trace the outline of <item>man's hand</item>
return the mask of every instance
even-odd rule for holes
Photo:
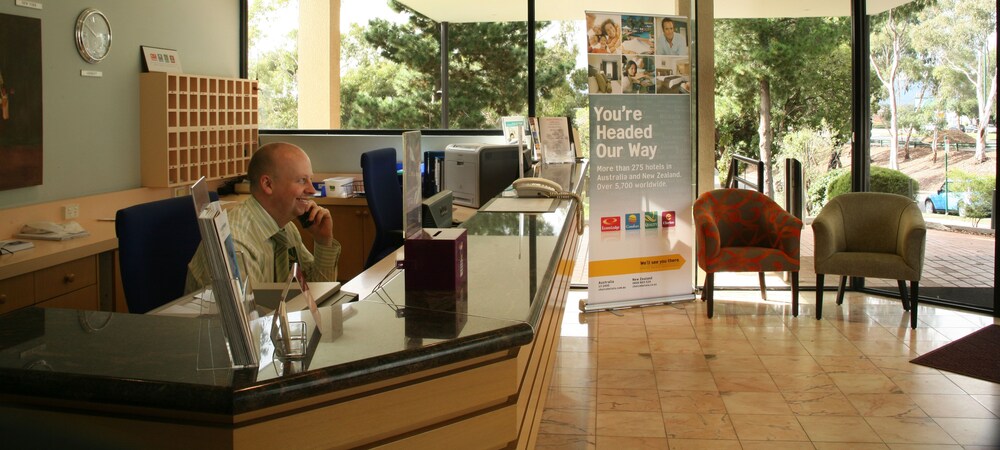
[[[310,202],[309,208],[303,215],[299,217],[300,223],[303,227],[313,238],[314,242],[324,245],[331,245],[333,241],[332,224],[332,217],[329,210],[319,206],[314,202]]]

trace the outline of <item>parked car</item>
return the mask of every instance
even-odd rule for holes
[[[924,213],[934,213],[955,214],[965,217],[965,206],[970,203],[970,193],[967,191],[959,191],[950,185],[946,196],[946,185],[942,184],[941,188],[934,194],[929,195],[924,202]]]

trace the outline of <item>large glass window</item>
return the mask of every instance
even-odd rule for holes
[[[849,16],[738,18],[715,21],[717,160],[719,172],[724,178],[734,153],[765,161],[764,191],[780,203],[784,200],[783,158],[794,157],[803,163],[805,194],[805,227],[802,234],[801,285],[814,285],[810,220],[836,194],[853,190],[851,167],[859,157],[869,166],[868,189],[909,196],[924,209],[929,230],[920,295],[960,306],[994,310],[995,244],[991,231],[992,201],[996,186],[996,3],[982,0],[912,1],[876,10],[869,1],[870,41],[871,138],[866,156],[851,153],[851,45]],[[720,280],[728,287],[758,288],[757,276],[728,275]],[[866,279],[863,286],[897,296],[897,280]],[[826,277],[826,285],[834,287],[837,277]],[[781,286],[783,281],[776,278],[768,286]]]
[[[989,0],[941,0],[934,2],[914,0],[871,16],[872,125],[871,148],[871,190],[890,191],[912,197],[922,208],[929,227],[920,295],[964,306],[991,310],[994,306],[995,238],[991,232],[992,198],[996,188],[996,3]],[[892,290],[896,288],[895,280],[865,280],[866,287]]]
[[[724,183],[736,155],[763,161],[763,173],[759,175],[754,167],[742,177],[753,180],[762,175],[762,192],[783,205],[790,185],[786,180],[785,160],[792,157],[802,164],[804,200],[803,212],[806,223],[822,208],[826,184],[837,176],[850,177],[851,141],[851,21],[848,15],[815,17],[804,11],[782,11],[794,16],[783,17],[776,11],[760,11],[760,16],[716,19],[714,31],[716,83],[715,95],[716,167],[720,184]],[[814,285],[812,236],[807,224],[802,237],[800,283],[804,286]],[[716,279],[717,287],[760,288],[756,273],[719,273]],[[766,286],[776,288],[787,287],[789,282],[784,273],[767,274]],[[849,12],[848,2],[841,2],[845,14]],[[747,165],[737,164],[740,171]]]
[[[920,204],[934,229],[928,243],[925,277],[921,293],[947,301],[973,297],[992,298],[995,275],[995,241],[970,231],[989,227],[996,173],[996,4],[987,0],[961,0],[869,2],[871,33],[871,118],[871,142],[854,144],[871,150],[862,155],[852,154],[851,93],[861,81],[851,80],[851,1],[804,2],[800,11],[731,7],[715,9],[715,162],[723,178],[735,153],[765,160],[764,191],[782,203],[788,186],[783,171],[785,158],[796,158],[804,165],[805,227],[802,250],[802,285],[813,284],[809,218],[817,214],[833,191],[842,190],[862,158],[871,168],[873,189],[885,170],[897,171],[914,180],[907,192]],[[506,14],[486,5],[464,16],[432,8],[440,2],[417,0],[405,1],[419,12],[394,1],[249,0],[249,75],[261,81],[261,127],[266,129],[497,128],[500,116],[528,114],[527,15],[524,4],[505,4]],[[564,3],[536,1],[539,21],[537,32],[536,116],[574,116],[586,151],[587,126],[585,54],[582,50],[584,11],[554,11]],[[755,275],[745,279],[717,280],[718,285],[757,287]],[[441,31],[447,33],[448,70],[441,72]],[[947,237],[965,237],[960,244],[934,238],[938,228],[951,230]],[[867,286],[893,288],[893,280],[869,280]],[[964,262],[979,267],[967,271]]]
[[[513,13],[491,22],[441,22],[399,2],[344,0],[337,2],[306,0],[250,0],[248,24],[248,75],[261,81],[261,127],[267,129],[394,129],[411,128],[498,129],[501,117],[528,114],[528,31],[525,13]],[[537,115],[575,116],[585,100],[583,69],[577,67],[580,25],[570,22],[539,22],[536,26],[536,58],[539,62],[536,75]],[[441,41],[444,35],[447,63],[442,72]]]

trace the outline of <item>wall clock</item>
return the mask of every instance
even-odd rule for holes
[[[93,8],[87,8],[78,17],[75,30],[75,37],[77,48],[82,58],[89,63],[96,64],[105,58],[111,49],[112,41],[112,32],[109,20],[102,12]]]

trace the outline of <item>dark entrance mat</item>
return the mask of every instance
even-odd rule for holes
[[[996,383],[1000,383],[1000,325],[993,324],[912,360],[910,362],[926,366]]]
[[[995,293],[994,288],[990,287],[968,288],[970,287],[926,287],[921,285],[919,291],[921,297],[936,298],[941,299],[946,302],[961,305],[981,308],[992,311],[994,305],[994,297]]]

